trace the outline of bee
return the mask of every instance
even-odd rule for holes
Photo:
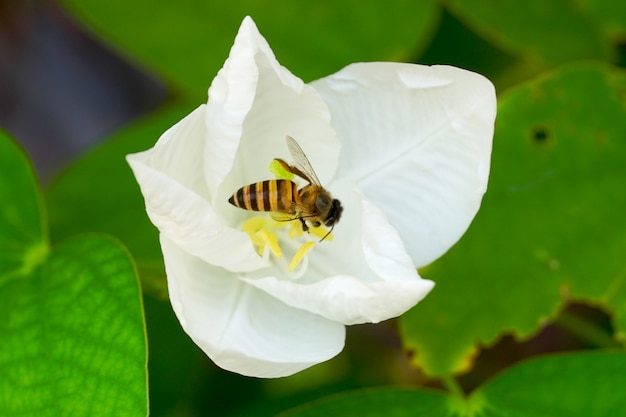
[[[295,163],[290,165],[280,158],[274,158],[285,170],[305,180],[308,184],[299,189],[297,184],[293,181],[284,179],[266,180],[244,186],[235,192],[228,200],[232,205],[247,210],[269,212],[274,220],[281,221],[300,220],[303,232],[308,232],[310,226],[317,227],[323,224],[331,229],[320,241],[324,240],[332,231],[342,214],[343,208],[339,200],[333,198],[330,193],[321,184],[302,148],[298,144],[292,137],[287,136],[286,140],[289,151]]]

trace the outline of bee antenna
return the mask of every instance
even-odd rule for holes
[[[327,236],[331,234],[334,228],[334,223],[333,225],[329,231],[320,239],[319,243],[321,243]]]

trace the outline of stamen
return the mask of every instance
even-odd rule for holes
[[[303,244],[296,253],[293,257],[289,265],[289,270],[293,272],[298,265],[309,251],[315,246],[315,242],[309,241]]]
[[[309,260],[308,253],[316,246],[316,241],[308,240],[300,246],[291,259],[288,265],[285,260],[277,261],[284,256],[280,244],[280,239],[298,239],[305,236],[309,239],[313,237],[320,239],[332,240],[333,236],[326,227],[322,226],[309,228],[310,234],[302,232],[302,222],[298,219],[291,221],[275,221],[268,216],[258,215],[248,219],[242,224],[241,229],[248,234],[259,255],[265,260],[269,260],[272,254],[276,259],[277,265],[284,270],[288,268],[289,272],[287,275],[292,279],[297,279],[305,275],[308,268]],[[288,250],[288,254],[294,253]],[[294,248],[290,244],[289,248]]]
[[[309,256],[304,256],[304,258],[295,271],[290,271],[292,275],[289,275],[289,278],[293,280],[297,280],[303,276],[304,276],[307,270],[308,270],[309,260]]]
[[[242,225],[242,230],[250,235],[251,235],[262,229],[267,221],[264,217],[260,216],[254,216],[246,220]]]
[[[247,233],[253,244],[253,245],[257,247],[257,253],[265,259],[269,255],[265,253],[266,246],[265,241],[257,234],[263,227],[265,220],[260,216],[255,216],[245,221],[242,225],[242,230]]]
[[[299,221],[293,221],[289,222],[291,226],[289,230],[288,235],[290,239],[295,239],[301,237],[303,234],[303,232],[301,224]]]
[[[269,259],[270,251],[270,247],[267,245],[261,244],[258,249],[258,252],[264,261],[268,261]]]
[[[273,254],[278,258],[282,258],[282,251],[278,242],[278,238],[276,234],[271,232],[266,229],[260,229],[255,235],[260,238],[264,245],[267,245]]]

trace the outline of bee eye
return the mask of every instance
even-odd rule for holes
[[[316,199],[316,203],[315,204],[318,210],[322,212],[327,211],[331,203],[331,201],[327,196],[323,195],[319,195]]]

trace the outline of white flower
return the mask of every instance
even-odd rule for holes
[[[219,367],[249,376],[276,377],[289,375],[335,356],[344,348],[345,325],[385,320],[400,315],[421,300],[433,288],[433,282],[419,278],[415,268],[428,264],[445,252],[464,233],[478,209],[487,184],[495,114],[494,86],[480,75],[452,67],[389,63],[359,63],[307,85],[280,65],[250,18],[244,19],[227,61],[211,84],[208,101],[163,134],[154,148],[127,157],[140,185],[150,219],[159,230],[172,306],[186,332]],[[294,137],[303,148],[326,189],[344,205],[343,215],[333,231],[333,239],[317,243],[293,272],[287,265],[304,242],[320,240],[311,236],[289,237],[289,227],[275,229],[266,213],[259,224],[269,237],[264,248],[246,232],[250,220],[259,214],[231,206],[227,200],[241,186],[272,178],[267,166],[276,157],[292,162],[284,139],[288,135]],[[279,243],[283,258],[277,257],[275,243]]]

